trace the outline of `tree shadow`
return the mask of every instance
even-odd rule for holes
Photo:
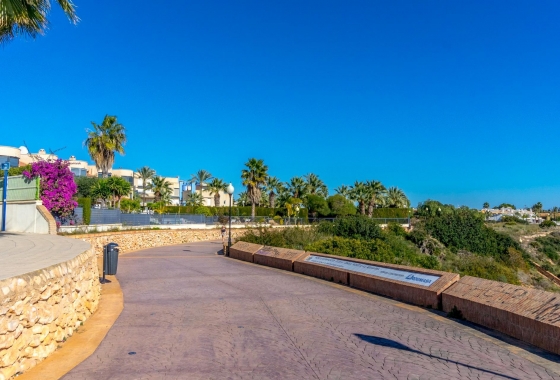
[[[429,354],[427,354],[409,347],[393,340],[388,339],[369,335],[359,334],[353,334],[362,340],[375,345],[379,346],[392,348],[413,353],[429,357],[430,358],[437,359],[441,360],[468,368],[473,369],[494,375],[502,378],[516,380],[520,379],[489,370],[455,361]]]

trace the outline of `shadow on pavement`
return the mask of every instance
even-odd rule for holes
[[[518,380],[518,378],[511,377],[506,375],[495,372],[478,367],[473,366],[441,357],[429,354],[426,354],[420,351],[412,349],[407,346],[393,340],[388,339],[369,335],[359,334],[353,334],[362,340],[375,345],[384,347],[388,347],[409,352],[417,354],[426,356],[432,358],[441,360],[458,365],[488,373],[507,379]]]

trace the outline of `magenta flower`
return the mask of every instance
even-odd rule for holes
[[[31,164],[31,172],[22,172],[25,177],[31,179],[38,177],[40,178],[40,197],[45,207],[55,216],[63,217],[71,214],[77,205],[73,198],[77,191],[73,176],[69,168],[68,162],[59,159],[53,162],[41,161]]]

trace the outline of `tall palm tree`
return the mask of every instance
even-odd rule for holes
[[[109,171],[113,165],[115,158],[115,152],[125,155],[124,147],[126,140],[125,127],[121,124],[117,122],[117,117],[106,115],[101,125],[91,122],[94,130],[88,130],[88,136],[84,143],[87,148],[90,155],[96,165],[97,170],[101,170],[103,178],[107,178]]]
[[[200,194],[202,197],[203,186],[205,182],[210,180],[212,177],[211,173],[205,170],[201,169],[195,174],[191,174],[191,181],[195,183],[200,185]]]
[[[298,176],[291,178],[290,182],[285,184],[287,187],[289,192],[291,193],[294,198],[301,199],[307,194],[308,187],[306,182],[305,181],[302,177],[296,177]]]
[[[250,158],[244,165],[248,168],[242,170],[242,184],[247,187],[247,192],[252,208],[251,214],[254,219],[255,216],[255,205],[260,202],[261,194],[261,186],[266,185],[268,166],[265,165],[263,160],[261,159]]]
[[[368,204],[368,217],[372,217],[373,213],[373,209],[382,202],[383,196],[386,190],[385,186],[379,181],[371,180],[373,181],[366,181],[365,185],[368,191],[370,198]]]
[[[306,175],[305,174],[304,178],[307,184],[307,190],[309,194],[319,195],[324,198],[328,197],[328,187],[324,183],[315,173],[310,173]]]
[[[345,185],[342,185],[338,187],[334,190],[338,193],[346,198],[350,198],[349,197],[351,193],[351,188]]]
[[[387,190],[386,197],[386,201],[389,207],[402,208],[409,207],[410,202],[403,191],[397,187],[391,187]]]
[[[208,188],[212,196],[213,194],[214,196],[214,202],[216,207],[220,207],[220,191],[225,192],[227,187],[227,185],[223,180],[216,178],[215,178],[208,184]]]
[[[154,170],[147,166],[145,166],[138,169],[137,169],[136,173],[136,177],[141,179],[142,183],[142,190],[143,188],[142,194],[143,206],[147,205],[146,204],[146,195],[147,185],[148,181],[152,179],[155,174],[155,170]]]
[[[49,0],[0,0],[0,43],[5,43],[12,40],[18,35],[27,36],[34,38],[39,34],[43,34],[48,26],[47,14],[50,9],[51,5]],[[79,20],[75,12],[75,7],[71,0],[56,0],[72,24],[76,24]]]
[[[281,181],[276,177],[272,176],[269,176],[266,182],[266,188],[269,193],[269,207],[274,208],[275,208],[276,204],[275,205],[276,197],[276,192],[280,192],[280,187],[284,186],[283,185]]]
[[[365,207],[366,203],[370,201],[370,196],[366,185],[362,182],[356,181],[352,187],[350,191],[350,199],[359,203],[358,204],[361,216],[366,214]]]
[[[154,195],[154,200],[157,202],[161,201],[163,198],[168,197],[172,194],[173,190],[170,182],[167,181],[164,177],[158,176],[154,176],[152,179],[152,183],[151,187],[153,191]]]

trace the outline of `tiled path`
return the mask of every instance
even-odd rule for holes
[[[124,293],[125,309],[95,353],[63,378],[67,380],[76,379],[560,379],[560,365],[556,356],[542,357],[528,352],[521,346],[511,345],[431,312],[315,279],[241,262],[215,255],[220,244],[209,242],[151,249],[121,256],[118,275]]]

